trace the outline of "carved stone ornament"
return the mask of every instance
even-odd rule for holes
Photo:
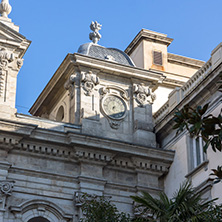
[[[69,90],[69,95],[72,99],[74,95],[74,82],[76,82],[76,74],[72,74],[69,78],[67,82],[64,84],[64,88],[67,90]]]
[[[17,59],[17,65],[19,69],[22,67],[23,63],[23,59]]]
[[[111,127],[111,128],[116,129],[118,129],[119,128],[121,123],[122,123],[123,120],[118,120],[108,119],[109,123]]]
[[[107,95],[108,93],[112,93],[113,89],[117,94],[118,92],[119,96],[128,101],[129,100],[129,96],[127,91],[121,88],[122,87],[115,86],[109,85],[111,86],[106,86],[102,88],[101,87],[100,93],[103,97]]]
[[[7,67],[8,63],[13,61],[14,59],[14,54],[10,52],[4,48],[1,48],[0,51],[0,68],[5,69]]]
[[[2,0],[0,4],[0,13],[2,17],[7,18],[8,18],[8,16],[10,13],[12,9],[11,5],[10,5],[8,0]]]
[[[6,200],[8,196],[11,196],[14,184],[14,182],[12,181],[0,181],[0,209],[4,209],[3,210],[5,209]]]
[[[101,33],[100,35],[99,31],[101,28],[103,26],[96,21],[94,23],[92,20],[90,27],[90,28],[93,32],[92,31],[89,35],[90,41],[91,39],[93,43],[96,44],[98,44],[96,43],[100,40],[101,36]]]
[[[136,217],[140,216],[138,217],[147,218],[152,218],[152,214],[148,211],[146,207],[141,206],[138,204],[134,202],[133,211],[134,209],[134,214]]]
[[[95,86],[99,84],[100,82],[99,78],[94,74],[90,71],[87,73],[82,73],[81,80],[83,88],[85,91],[85,95],[87,96],[91,96],[93,90]]]
[[[110,199],[112,198],[109,196],[101,196],[93,194],[89,194],[78,191],[74,193],[74,203],[76,207],[81,207],[84,202],[85,204],[85,201],[87,201],[99,199],[102,197],[105,199],[109,200]]]
[[[10,52],[4,48],[1,48],[0,51],[0,97],[3,96],[3,91],[4,93],[5,87],[6,71],[8,67],[8,63],[12,62],[14,59],[14,54],[11,52]]]
[[[134,97],[137,102],[140,106],[143,106],[148,103],[149,104],[153,104],[154,100],[156,99],[156,95],[150,91],[152,90],[147,86],[146,87],[143,83],[141,84],[133,84],[133,89]]]
[[[85,202],[87,196],[87,200],[91,200],[92,199],[88,194],[86,197],[86,194],[82,192],[78,192],[80,191],[74,193],[74,200],[75,206],[80,207],[81,207],[84,202]]]

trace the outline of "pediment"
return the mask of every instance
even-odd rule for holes
[[[22,35],[13,29],[6,25],[1,22],[0,23],[0,47],[5,47],[10,48],[14,51],[17,51],[19,55],[19,57],[22,57],[32,41],[28,40]]]

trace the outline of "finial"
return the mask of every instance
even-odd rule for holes
[[[96,43],[100,40],[101,36],[101,33],[100,35],[99,31],[101,28],[103,26],[96,21],[94,23],[92,20],[90,27],[90,28],[93,32],[92,31],[89,35],[90,41],[91,39],[93,43],[96,44],[98,44]]]
[[[0,4],[0,13],[2,17],[7,18],[8,18],[8,16],[10,13],[12,9],[11,5],[9,4],[9,0],[2,0]]]

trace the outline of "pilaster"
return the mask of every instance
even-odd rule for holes
[[[134,135],[133,135],[135,143],[143,145],[152,147],[156,147],[156,140],[155,135],[153,132],[153,127],[152,108],[153,101],[155,100],[155,95],[152,91],[151,86],[146,85],[142,83],[139,83],[135,84],[134,82],[133,87],[133,102],[134,124]]]

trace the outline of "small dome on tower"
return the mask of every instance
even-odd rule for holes
[[[101,37],[101,33],[100,35],[99,31],[100,30],[102,25],[101,26],[97,21],[91,23],[90,28],[93,32],[90,33],[89,37],[92,42],[81,45],[78,50],[78,53],[92,57],[99,59],[100,59],[117,63],[124,65],[133,66],[135,66],[131,58],[124,52],[118,49],[114,48],[106,48],[97,44]]]

